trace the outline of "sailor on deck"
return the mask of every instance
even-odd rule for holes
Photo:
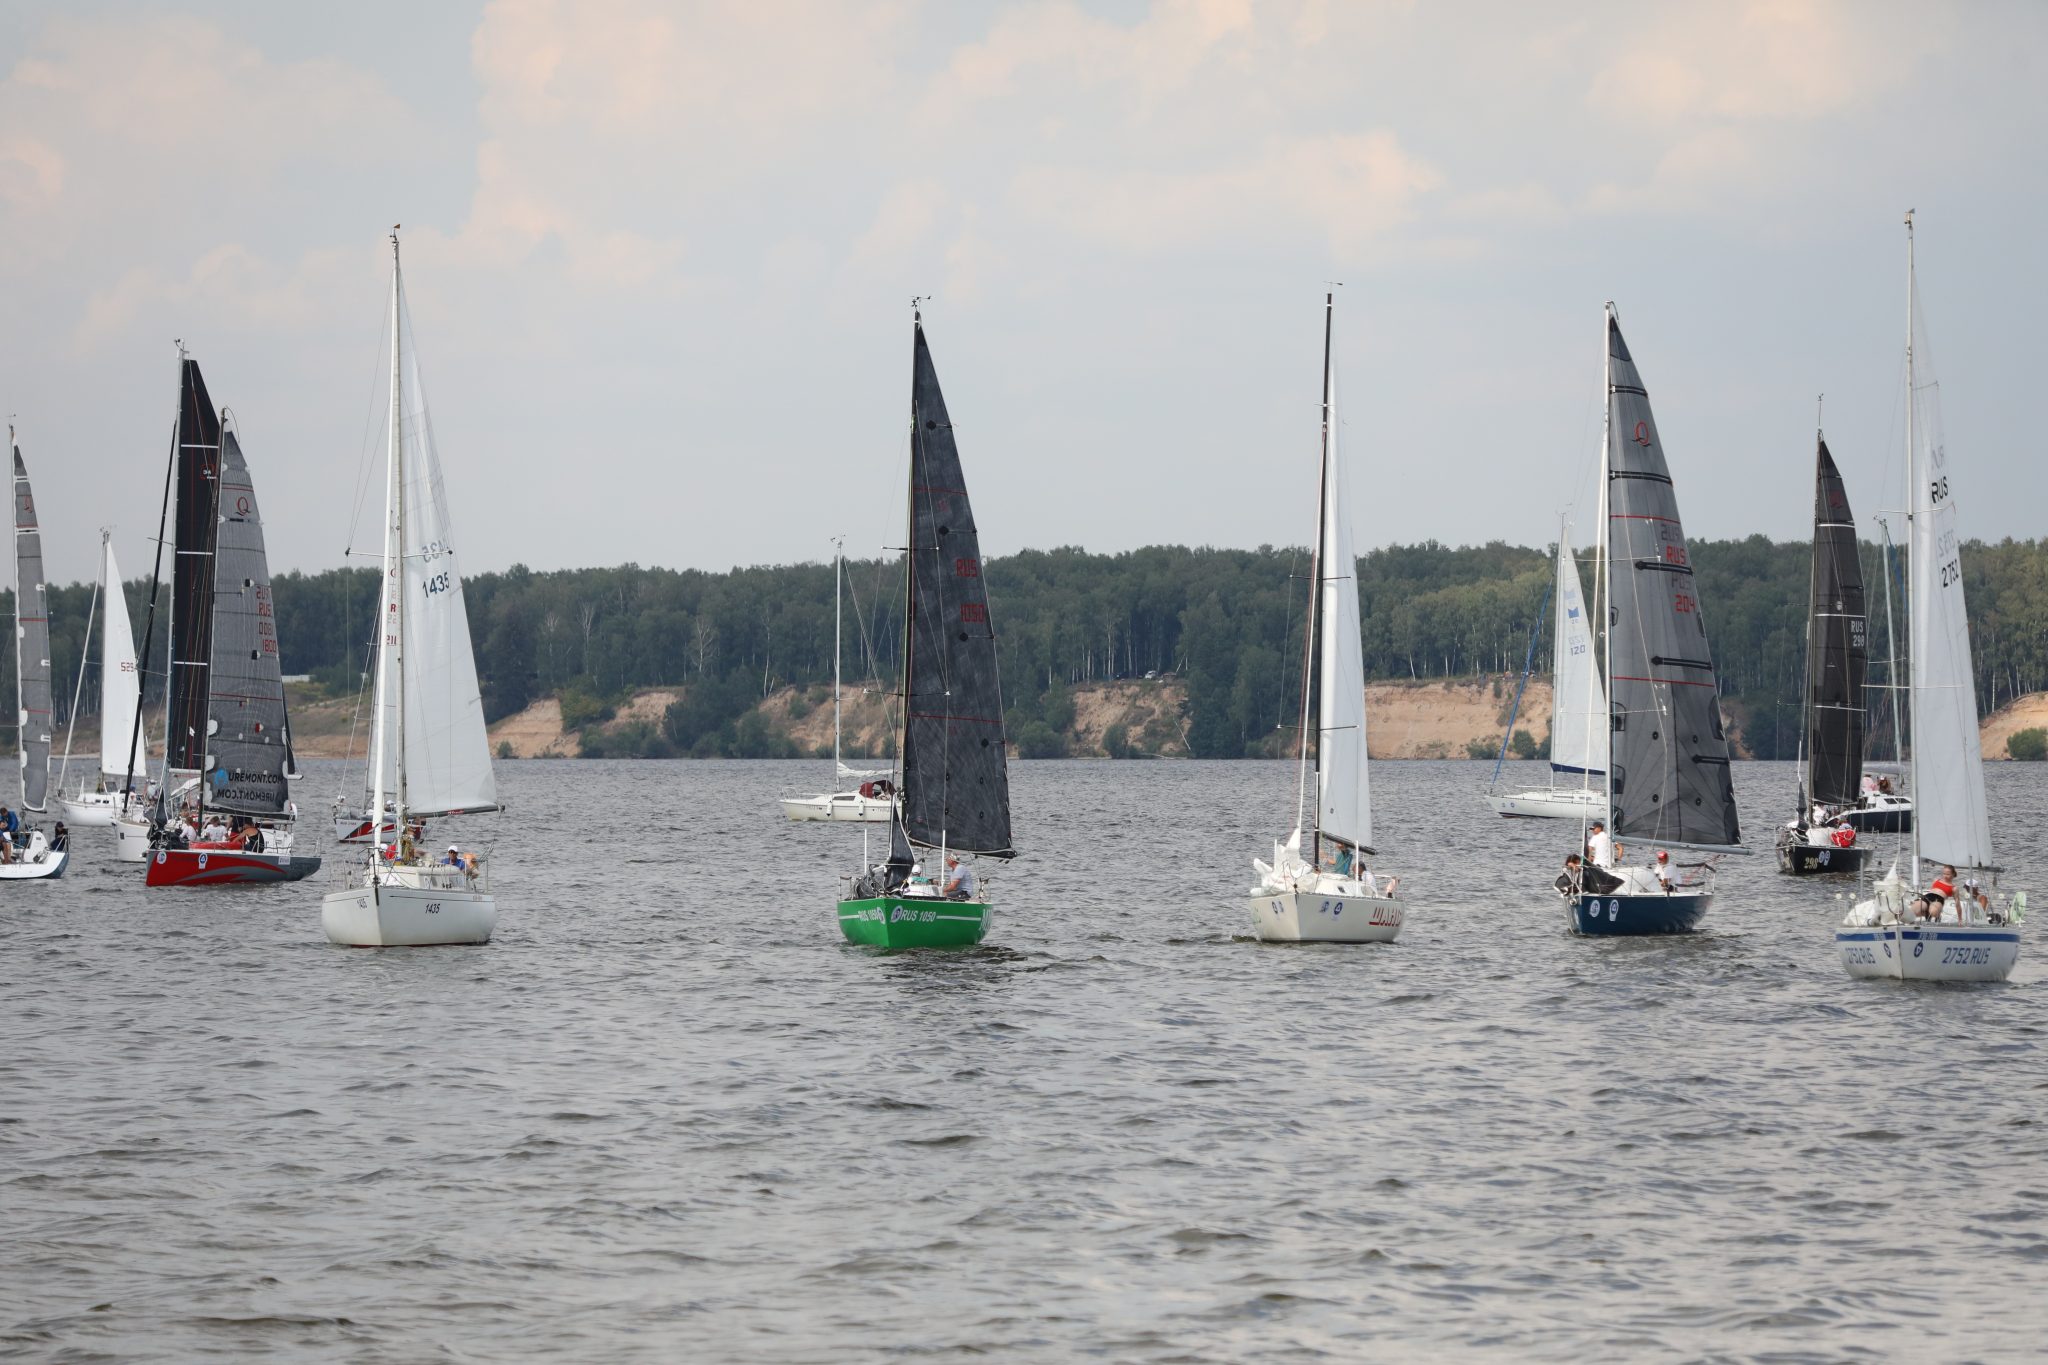
[[[1616,856],[1616,848],[1612,837],[1607,831],[1603,820],[1594,820],[1591,824],[1587,845],[1587,855],[1593,865],[1612,870]]]
[[[950,899],[971,900],[976,892],[977,882],[972,869],[961,864],[956,856],[948,854],[946,860],[948,875],[943,887],[943,894]]]

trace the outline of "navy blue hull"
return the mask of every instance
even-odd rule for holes
[[[1596,896],[1582,895],[1571,901],[1572,932],[1582,935],[1639,936],[1693,933],[1712,903],[1712,893]]]
[[[1895,808],[1873,809],[1852,808],[1842,812],[1841,818],[1859,833],[1910,833],[1913,828],[1912,810]]]

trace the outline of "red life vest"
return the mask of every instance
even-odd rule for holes
[[[1836,827],[1831,834],[1831,840],[1836,848],[1847,849],[1853,846],[1856,836],[1854,828],[1845,823]]]

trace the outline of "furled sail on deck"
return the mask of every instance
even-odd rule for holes
[[[1867,615],[1856,529],[1841,477],[1823,438],[1817,447],[1813,553],[1806,676],[1808,781],[1810,801],[1832,805],[1852,804],[1859,796],[1866,723]]]
[[[16,588],[15,599],[19,753],[22,805],[37,814],[46,810],[52,709],[52,696],[49,633],[41,540],[33,496],[20,448],[10,440],[13,455]]]
[[[1702,612],[1674,490],[1645,389],[1610,306],[1608,315],[1609,377],[1608,498],[1609,670],[1611,689],[1610,783],[1613,833],[1625,839],[1709,847],[1737,846],[1740,837],[1714,669]]]
[[[1334,363],[1326,354],[1326,379],[1320,577],[1320,636],[1318,772],[1319,795],[1318,832],[1363,848],[1372,846],[1360,612],[1357,571],[1342,494],[1337,394]]]
[[[1921,856],[1960,867],[1995,866],[1989,830],[1961,561],[1961,539],[1955,495],[1933,400],[1911,392],[1917,481],[1911,491],[1911,723],[1915,816]],[[1915,336],[1915,352],[1925,358]]]
[[[217,475],[222,428],[196,361],[182,360],[176,463],[174,474],[175,519],[167,731],[167,764],[170,769],[198,772],[205,766],[213,624],[213,560],[217,534]]]
[[[243,815],[277,815],[287,804],[287,719],[276,625],[262,524],[250,473],[234,432],[227,431],[222,440],[214,565],[209,736],[207,741],[206,798],[208,806]]]
[[[977,533],[952,428],[920,321],[914,327],[904,738],[902,746],[902,825],[914,844],[1005,856],[1013,856],[1000,682]]]
[[[1560,528],[1556,568],[1557,621],[1554,636],[1553,699],[1550,743],[1552,772],[1603,774],[1606,761],[1605,731],[1609,723],[1609,712],[1594,650],[1588,611],[1568,535]]]
[[[104,544],[103,570],[102,663],[100,734],[100,773],[111,779],[125,779],[128,769],[128,755],[140,700],[139,674],[126,598],[110,536]]]

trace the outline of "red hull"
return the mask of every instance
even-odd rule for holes
[[[150,852],[146,865],[146,886],[151,887],[193,887],[297,881],[319,868],[319,858],[287,858],[217,849],[161,849]]]

